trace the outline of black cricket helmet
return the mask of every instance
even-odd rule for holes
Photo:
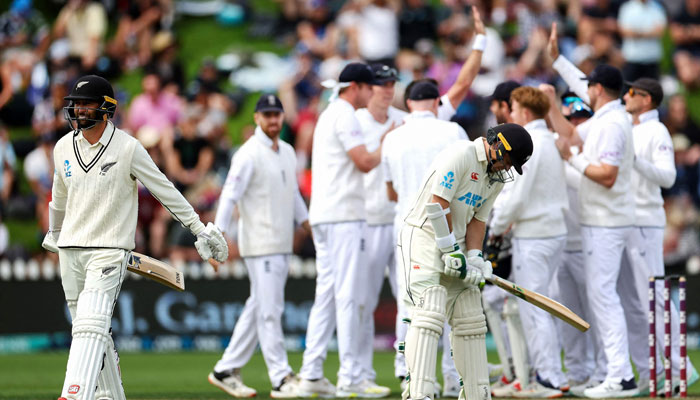
[[[528,161],[533,151],[533,144],[530,134],[522,126],[512,123],[505,123],[489,128],[486,135],[487,142],[495,151],[496,158],[494,160],[490,153],[488,155],[489,160],[488,170],[490,181],[506,183],[514,180],[514,176],[510,170],[505,170],[493,171],[492,169],[494,162],[503,161],[505,153],[509,155],[512,166],[518,174],[522,175],[522,165]]]
[[[77,80],[68,96],[63,99],[70,102],[64,109],[65,118],[71,123],[75,122],[77,129],[88,129],[93,127],[99,122],[103,122],[113,117],[117,107],[117,101],[114,97],[114,91],[110,83],[105,79],[96,75],[89,75],[81,77]],[[75,103],[80,100],[94,102],[99,105],[98,108],[87,108],[96,111],[96,118],[78,118],[75,111],[76,109]]]

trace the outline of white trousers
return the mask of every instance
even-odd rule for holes
[[[513,238],[513,272],[515,283],[536,292],[549,296],[550,285],[561,259],[566,242],[566,235],[557,237],[538,239],[527,239]],[[552,315],[524,301],[519,299],[519,305],[520,315],[532,363],[540,378],[550,382],[554,387],[559,387],[567,382],[566,378],[561,369],[558,332]]]
[[[59,249],[59,261],[62,285],[71,316],[73,320],[86,316],[77,313],[77,303],[81,293],[87,289],[99,289],[111,297],[112,305],[109,314],[111,326],[111,316],[126,274],[126,266],[130,251],[119,249]],[[84,358],[81,349],[72,345],[69,352],[68,365],[73,361]],[[100,367],[96,365],[89,369],[98,375],[90,377],[80,377],[80,379],[89,382],[95,382],[101,373]],[[68,387],[73,384],[67,374],[64,383],[63,395],[65,395]],[[94,398],[94,392],[84,393],[82,398],[89,399]],[[117,375],[116,371],[107,371],[111,375]],[[110,388],[100,388],[105,391]],[[112,365],[108,363],[105,367]]]
[[[594,329],[584,333],[558,318],[557,325],[559,329],[561,342],[564,352],[564,363],[567,370],[567,378],[571,381],[584,381],[590,378],[601,381],[606,377],[606,363],[602,344]],[[582,251],[564,251],[561,264],[558,269],[552,287],[552,297],[569,308],[585,320],[592,324],[585,282],[584,256]]]
[[[395,264],[394,255],[395,244],[393,224],[367,226],[365,235],[367,254],[366,273],[361,289],[365,290],[366,299],[363,308],[367,311],[363,313],[364,320],[362,322],[359,354],[361,367],[361,379],[368,379],[372,381],[376,380],[376,373],[373,367],[373,347],[375,330],[374,319],[374,311],[378,303],[379,297],[383,284],[387,268],[393,269]]]
[[[326,357],[328,344],[336,327],[340,362],[340,369],[338,373],[338,386],[345,386],[359,384],[361,370],[359,356],[361,330],[357,329],[365,317],[363,309],[366,297],[362,293],[365,285],[363,273],[367,265],[364,234],[366,226],[365,221],[355,221],[330,224],[313,225],[313,238],[316,250],[316,266],[317,272],[315,298],[310,314],[306,335],[306,347],[303,358],[303,363],[300,374],[303,379],[319,379],[323,377],[323,363]]]
[[[268,371],[269,378],[273,387],[279,386],[283,378],[292,372],[284,345],[284,335],[282,327],[282,315],[284,311],[284,293],[289,267],[289,255],[273,255],[254,257],[245,257],[243,260],[248,271],[250,282],[250,295],[246,302],[243,310],[235,325],[230,341],[221,358],[214,367],[215,372],[221,372],[231,369],[240,368],[247,364],[259,343]]]
[[[664,229],[660,227],[642,227],[636,226],[633,231],[624,262],[623,268],[628,267],[633,279],[628,280],[628,284],[622,285],[622,280],[617,284],[625,307],[629,325],[631,316],[635,322],[634,326],[628,326],[630,354],[640,376],[649,377],[648,326],[649,298],[648,293],[650,276],[665,276],[665,271],[663,259],[663,239]],[[663,364],[661,360],[664,349],[664,330],[663,315],[664,303],[663,294],[664,286],[663,281],[658,281],[655,288],[656,342],[656,373],[660,374],[663,370]],[[672,303],[671,308],[671,364],[673,376],[679,376],[680,372],[679,314],[676,305]],[[640,312],[642,317],[628,313],[627,308]],[[691,370],[690,360],[686,359],[688,370]]]
[[[624,250],[628,244],[633,228],[629,227],[604,227],[582,226],[582,240],[585,262],[586,288],[595,328],[602,341],[607,361],[606,381],[617,382],[633,378],[634,376],[630,361],[626,319],[617,286],[618,279],[633,279],[621,273],[621,263]]]

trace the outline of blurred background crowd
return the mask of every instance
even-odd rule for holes
[[[443,93],[452,85],[469,54],[474,33],[470,5],[477,6],[487,27],[487,45],[479,74],[453,120],[461,124],[472,138],[482,135],[486,126],[496,123],[489,111],[490,97],[496,85],[511,78],[525,85],[552,83],[563,93],[567,90],[544,55],[550,28],[557,21],[561,53],[587,74],[599,63],[608,63],[621,68],[628,82],[646,75],[660,80],[666,94],[660,113],[673,138],[678,172],[675,186],[664,192],[668,219],[664,249],[667,265],[700,270],[700,13],[700,0],[371,0],[12,0],[0,10],[0,253],[9,258],[45,258],[40,244],[48,225],[47,211],[53,174],[52,151],[55,141],[70,130],[63,116],[64,97],[79,76],[90,73],[101,75],[114,84],[119,103],[114,122],[140,140],[155,161],[207,221],[213,218],[217,200],[233,152],[253,131],[252,104],[260,91],[278,92],[284,105],[286,122],[282,138],[295,146],[299,162],[298,171],[303,196],[310,196],[310,153],[315,122],[329,95],[320,82],[336,78],[344,65],[354,59],[393,65],[400,75],[395,106],[403,108],[403,88],[415,78],[436,78]],[[170,218],[167,212],[144,189],[140,200],[137,250],[153,256],[186,260],[198,258],[192,246],[194,238]],[[313,244],[300,234],[295,243],[295,253],[313,257]]]

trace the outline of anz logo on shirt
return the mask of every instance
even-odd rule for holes
[[[71,170],[71,166],[68,160],[65,160],[64,163],[64,168],[63,166],[65,177],[71,177],[72,173]]]
[[[482,205],[487,200],[486,198],[482,198],[481,196],[477,194],[473,194],[472,192],[469,192],[458,198],[458,201],[460,201],[464,202],[467,206],[471,206],[476,208],[480,208]]]
[[[447,189],[452,189],[454,180],[454,174],[451,170],[443,177],[443,181],[438,185],[445,187]]]

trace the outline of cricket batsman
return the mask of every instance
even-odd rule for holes
[[[72,322],[72,340],[60,400],[125,399],[117,355],[111,335],[111,316],[126,273],[127,262],[133,249],[138,207],[137,180],[141,182],[183,226],[188,227],[197,238],[195,246],[204,261],[213,258],[222,263],[228,256],[228,248],[221,232],[211,223],[205,227],[192,207],[158,168],[139,141],[110,122],[117,108],[112,85],[102,77],[91,75],[78,78],[67,98],[69,105],[63,109],[74,130],[59,139],[54,149],[54,179],[52,189],[52,200],[49,204],[49,230],[42,244],[44,248],[59,255],[61,279]]]
[[[433,391],[438,343],[445,321],[449,321],[452,328],[451,340],[454,363],[464,384],[459,399],[486,400],[491,399],[485,342],[486,324],[479,287],[492,273],[491,264],[483,259],[482,248],[485,232],[485,225],[494,201],[505,183],[514,180],[510,167],[522,175],[522,166],[532,154],[533,144],[528,132],[519,125],[508,123],[489,128],[486,139],[481,137],[471,141],[457,142],[440,153],[431,164],[416,201],[401,230],[397,251],[403,262],[406,286],[404,300],[411,311],[411,321],[405,341],[405,355],[410,379],[402,399],[422,400],[433,397]]]

